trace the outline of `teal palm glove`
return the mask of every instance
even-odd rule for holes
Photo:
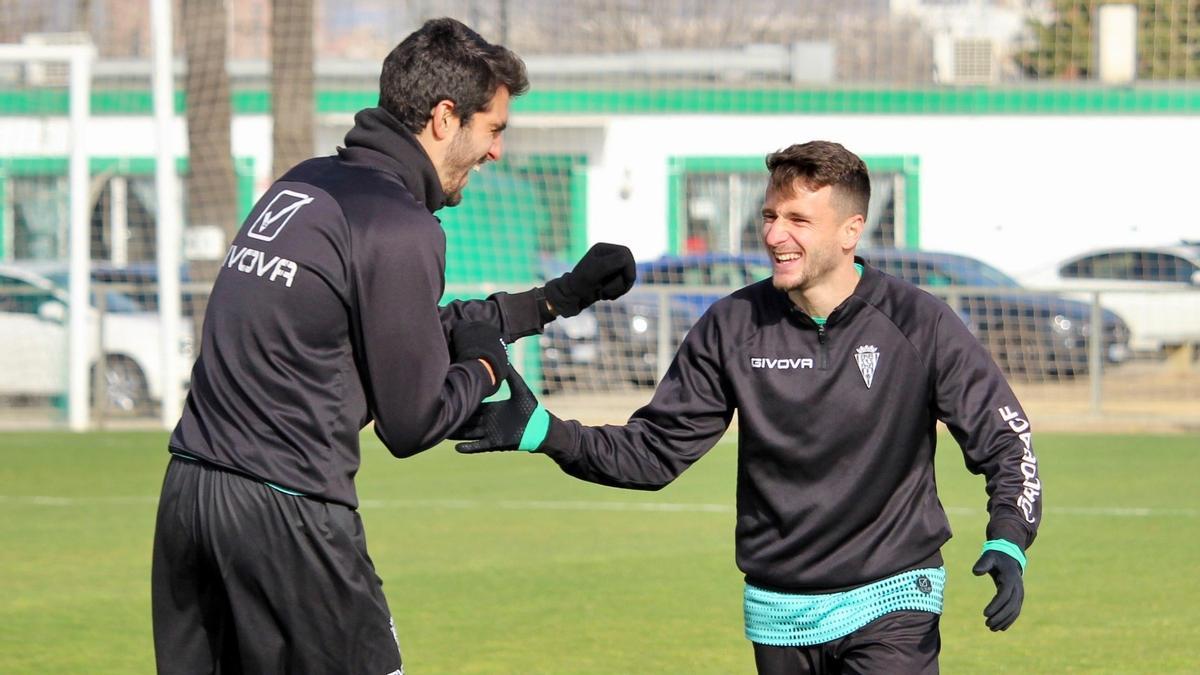
[[[511,396],[506,400],[483,403],[475,414],[450,437],[456,439],[467,439],[471,441],[457,444],[455,449],[461,453],[470,454],[495,451],[536,451],[545,439],[550,426],[550,416],[514,368],[509,367],[507,378]]]

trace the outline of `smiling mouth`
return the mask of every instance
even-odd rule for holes
[[[797,252],[773,252],[772,257],[775,262],[783,264],[799,260],[803,256]]]

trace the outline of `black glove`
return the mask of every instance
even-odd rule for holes
[[[983,611],[987,627],[993,631],[1002,631],[1007,629],[1016,621],[1022,606],[1024,593],[1021,563],[1012,556],[996,550],[985,550],[972,569],[976,576],[990,574],[997,588],[996,595]]]
[[[611,300],[619,297],[631,289],[636,279],[636,265],[631,251],[625,246],[607,243],[597,243],[583,256],[571,271],[545,284],[544,293],[555,314],[565,317],[575,316],[598,300]]]
[[[536,451],[549,431],[550,417],[515,369],[509,368],[507,379],[511,395],[507,400],[483,403],[472,417],[450,437],[456,439],[476,439],[470,442],[456,444],[457,452],[469,454],[482,452],[515,450]]]
[[[509,365],[506,348],[500,330],[492,324],[484,321],[468,321],[457,324],[452,330],[451,337],[454,363],[480,359],[486,361],[491,367],[496,380],[487,395],[493,394],[499,389],[500,383],[506,376],[509,370]]]

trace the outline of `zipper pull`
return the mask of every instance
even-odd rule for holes
[[[819,347],[819,370],[827,370],[828,366],[828,362],[827,335],[824,324],[819,324],[817,327]]]

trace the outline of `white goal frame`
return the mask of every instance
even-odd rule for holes
[[[68,306],[68,384],[67,408],[69,429],[82,432],[88,428],[90,415],[89,384],[89,346],[92,339],[88,317],[90,309],[90,230],[89,173],[87,146],[87,131],[89,123],[92,68],[96,55],[94,47],[89,45],[0,44],[0,63],[63,63],[69,66],[69,158],[68,162],[69,222],[68,249],[69,261]]]

